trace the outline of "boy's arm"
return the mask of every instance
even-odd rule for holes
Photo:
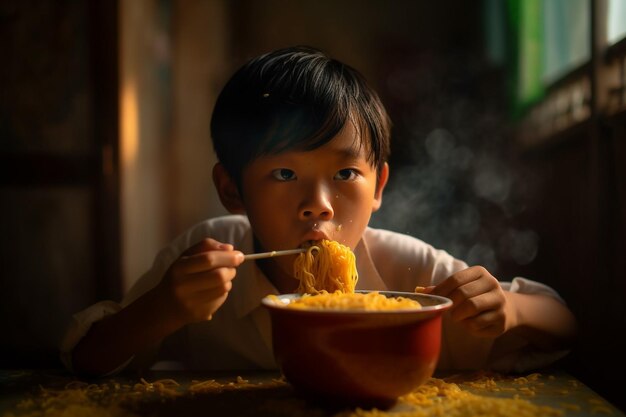
[[[72,365],[76,372],[97,375],[102,375],[114,370],[138,352],[156,344],[165,337],[188,323],[210,319],[212,314],[223,304],[232,286],[231,281],[236,273],[236,269],[243,261],[243,253],[233,250],[232,245],[226,245],[211,239],[206,239],[185,252],[169,269],[165,276],[157,286],[117,313],[93,324],[85,336],[74,348],[72,354]]]
[[[117,313],[106,317],[94,323],[81,341],[77,344],[72,353],[72,366],[75,372],[93,375],[104,375],[115,369],[125,362],[138,352],[157,343],[165,337],[178,329],[184,324],[175,318],[159,298],[161,298],[156,288],[151,290]]]
[[[516,325],[509,331],[513,335],[520,336],[541,350],[550,351],[570,348],[577,334],[576,321],[571,311],[560,301],[550,296],[538,294],[525,294],[506,291],[505,294],[507,298],[507,303],[512,307]]]
[[[503,290],[497,279],[490,274],[485,268],[477,266],[457,272],[432,289],[431,293],[452,298],[453,304],[450,314],[452,320],[463,325],[469,333],[479,337],[496,338],[511,336],[520,336],[539,349],[551,351],[565,348],[571,344],[576,334],[576,322],[574,316],[566,306],[554,298],[546,295],[516,293]]]

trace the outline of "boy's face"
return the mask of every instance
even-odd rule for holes
[[[267,251],[297,248],[306,245],[311,241],[323,239],[335,240],[353,249],[359,241],[370,219],[372,212],[380,207],[382,194],[388,175],[388,166],[384,164],[378,183],[376,170],[366,159],[366,150],[352,122],[348,122],[338,135],[322,147],[309,151],[289,151],[276,155],[262,156],[252,161],[243,171],[241,185],[241,200],[251,224],[257,243],[262,247],[257,249]],[[293,257],[278,257],[271,259],[280,269],[291,276],[293,272]]]

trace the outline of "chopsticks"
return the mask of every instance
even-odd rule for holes
[[[305,248],[298,248],[300,249],[295,249],[275,251],[259,253],[250,254],[244,255],[244,261],[260,259],[273,257],[277,256],[281,256],[298,254],[306,252],[308,250]]]

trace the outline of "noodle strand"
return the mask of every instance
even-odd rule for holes
[[[297,292],[304,294],[316,294],[322,291],[332,293],[338,291],[344,293],[354,293],[358,277],[355,257],[350,248],[335,241],[327,240],[321,240],[297,257],[294,263],[294,275],[300,282]]]

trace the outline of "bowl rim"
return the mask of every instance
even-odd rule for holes
[[[422,297],[433,299],[441,302],[431,306],[424,306],[417,308],[410,308],[394,310],[352,310],[321,308],[291,309],[286,308],[287,303],[280,305],[272,298],[277,296],[281,301],[295,299],[300,297],[304,294],[295,293],[283,294],[274,294],[263,297],[261,301],[262,305],[270,309],[294,312],[305,314],[309,313],[336,314],[343,314],[347,315],[352,314],[413,314],[419,312],[423,313],[432,312],[436,312],[446,310],[452,306],[452,300],[446,297],[431,294],[397,291],[375,290],[356,290],[355,293],[366,293],[377,292],[386,296],[411,298]]]

